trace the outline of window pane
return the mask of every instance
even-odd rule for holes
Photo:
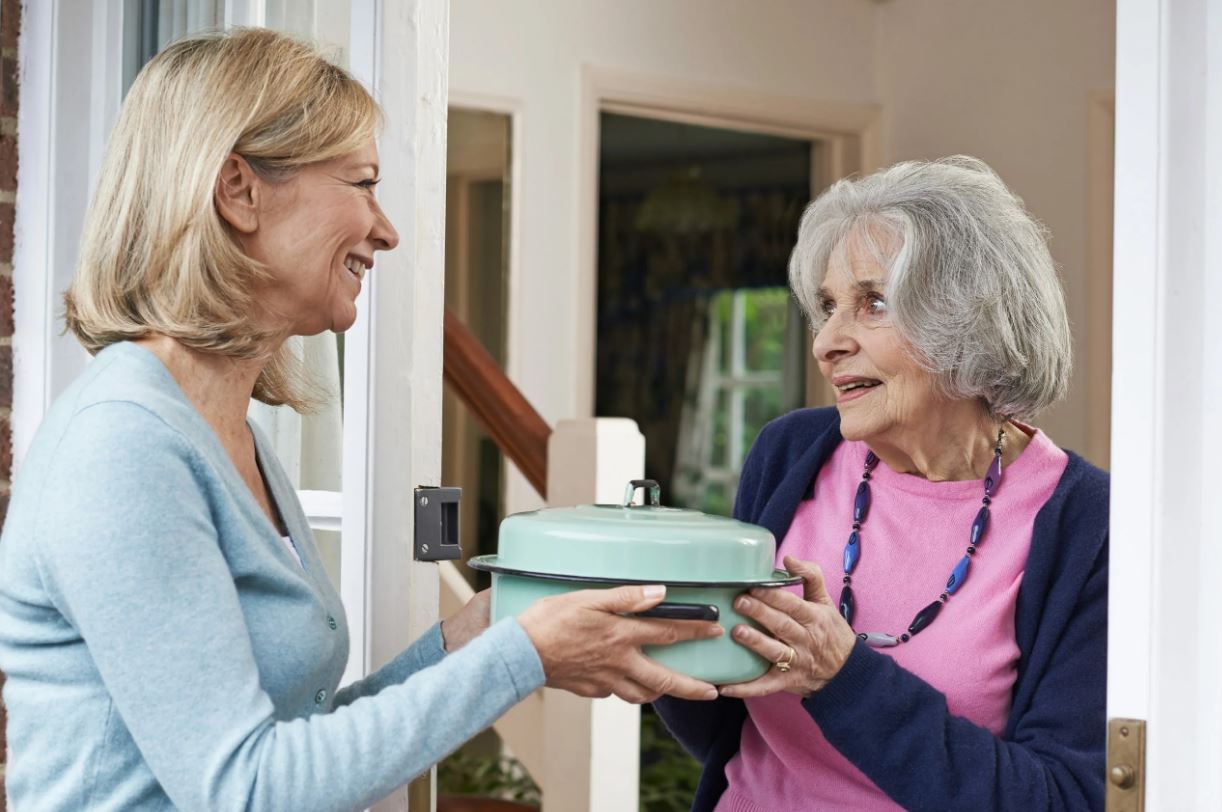
[[[342,337],[329,332],[317,336],[290,339],[290,347],[303,364],[324,402],[314,413],[303,416],[285,407],[274,408],[252,401],[249,414],[269,436],[278,459],[298,490],[340,491],[342,483]],[[224,29],[226,0],[123,0],[123,89],[125,94],[144,65],[165,47],[188,35]],[[320,46],[326,55],[342,65],[346,63],[346,49],[349,36],[350,0],[266,0],[266,27],[298,35]],[[340,558],[340,532],[315,530],[314,534],[329,578],[339,588]]]
[[[713,322],[711,330],[716,337],[717,354],[715,367],[719,375],[728,376],[731,371],[732,348],[731,344],[733,336],[732,323],[733,291],[724,291],[716,296],[711,310]]]
[[[328,59],[345,68],[349,67],[347,53],[350,36],[351,0],[265,0],[265,26],[269,28],[297,36],[320,48]]]
[[[343,430],[341,402],[339,344],[334,333],[325,332],[318,335],[289,338],[289,346],[302,362],[309,380],[316,385],[321,402],[313,412],[301,416],[287,406],[271,407],[256,401],[251,401],[250,416],[269,437],[276,454],[294,487],[299,490],[342,491],[342,446]]]
[[[746,368],[751,371],[778,371],[783,369],[787,319],[789,310],[789,290],[784,288],[750,290],[745,293],[745,356]]]
[[[332,584],[337,591],[340,589],[341,533],[333,530],[312,530],[324,568]]]
[[[729,425],[730,417],[730,400],[728,391],[720,388],[717,392],[712,416],[710,465],[719,468],[724,468],[728,466]]]
[[[167,45],[189,34],[220,29],[224,22],[224,0],[125,0],[124,8],[123,59],[123,88],[125,94],[142,66]]]
[[[317,410],[301,418],[301,466],[298,489],[337,491],[342,490],[342,449],[343,427],[342,418],[339,346],[334,333],[325,332],[315,336],[306,337],[302,340],[305,366],[312,379],[320,385],[325,401]]]
[[[745,399],[743,418],[743,449],[742,458],[736,461],[736,470],[740,470],[747,452],[766,423],[778,417],[782,413],[781,400],[781,391],[779,386],[758,387],[747,391]]]
[[[703,502],[700,508],[703,512],[727,516],[731,515],[732,503],[730,489],[724,482],[713,482],[708,484],[705,490]]]
[[[311,36],[314,32],[314,20],[316,0],[265,0],[265,17],[266,27],[296,35]]]

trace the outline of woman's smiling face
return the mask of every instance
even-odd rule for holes
[[[889,270],[880,261],[880,254],[889,254],[897,248],[894,238],[875,230],[865,239],[864,226],[855,227],[832,253],[817,299],[824,322],[814,340],[813,351],[822,374],[836,390],[842,435],[847,439],[868,441],[906,432],[948,399],[938,391],[934,376],[916,360],[914,350],[895,327],[888,311],[886,295]]]
[[[394,248],[399,238],[379,206],[373,190],[378,178],[378,155],[372,138],[363,147],[337,158],[301,167],[285,180],[258,184],[260,192],[258,229],[240,237],[247,254],[265,265],[271,277],[257,299],[274,323],[287,326],[290,335],[313,335],[329,329],[340,333],[352,326],[356,317],[356,301],[365,274],[373,264],[375,252]]]

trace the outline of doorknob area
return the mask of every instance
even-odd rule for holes
[[[462,489],[451,487],[419,487],[414,490],[415,510],[414,541],[414,557],[416,561],[440,561],[461,559],[459,524],[459,511]]]
[[[1108,725],[1106,812],[1144,812],[1145,721],[1134,719],[1110,719]]]
[[[1132,787],[1136,780],[1135,772],[1131,766],[1127,764],[1120,764],[1111,768],[1109,776],[1111,783],[1121,789],[1128,789]]]

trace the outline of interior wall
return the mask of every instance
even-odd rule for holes
[[[1091,198],[1110,201],[1110,176],[1088,170],[1094,154],[1111,149],[1107,133],[1091,132],[1091,109],[1113,93],[1115,64],[1115,0],[1026,0],[889,0],[877,4],[876,74],[882,111],[881,132],[883,160],[927,159],[958,153],[972,154],[990,164],[1051,232],[1051,248],[1064,280],[1075,343],[1075,369],[1068,399],[1035,420],[1056,442],[1079,451],[1098,464],[1107,464],[1106,432],[1091,430],[1110,417],[1109,375],[1092,375],[1092,364],[1106,365],[1110,358],[1110,307],[1092,307],[1092,299],[1110,294],[1110,261],[1097,262],[1091,251]],[[1110,210],[1102,226],[1110,231]],[[1090,188],[1106,182],[1108,191]]]
[[[1057,442],[1105,463],[1107,454],[1088,442],[1093,421],[1108,419],[1107,386],[1087,387],[1090,358],[1099,341],[1110,342],[1110,327],[1089,300],[1099,295],[1100,282],[1089,278],[1089,108],[1114,85],[1114,0],[1033,0],[1020,4],[999,0],[725,0],[520,0],[512,4],[451,0],[451,92],[465,102],[482,97],[517,110],[519,177],[508,343],[510,375],[548,421],[589,414],[593,399],[578,371],[592,362],[582,341],[586,289],[582,281],[582,160],[583,68],[611,69],[715,88],[802,100],[880,105],[882,162],[969,152],[992,164],[1052,233],[1052,252],[1063,273],[1075,338],[1076,366],[1068,400],[1036,420]],[[511,511],[536,506],[538,499],[522,479],[511,476],[505,508]]]
[[[673,0],[518,0],[513,3],[451,0],[451,88],[453,99],[491,98],[518,110],[520,135],[514,148],[521,163],[516,218],[516,277],[510,284],[509,374],[548,422],[590,414],[594,392],[581,391],[579,369],[593,363],[579,340],[584,291],[578,270],[582,261],[581,141],[583,67],[610,69],[750,93],[789,96],[799,100],[864,102],[874,98],[873,3],[862,0]],[[538,499],[521,478],[511,477],[505,507],[510,511],[534,507]]]

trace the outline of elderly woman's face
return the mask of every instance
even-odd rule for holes
[[[340,158],[305,166],[284,182],[259,184],[263,197],[259,203],[257,229],[241,237],[245,250],[268,267],[272,277],[268,290],[260,291],[259,300],[275,319],[289,323],[292,335],[313,335],[325,330],[344,331],[356,321],[356,301],[365,273],[373,264],[375,252],[392,249],[398,242],[398,235],[381,210],[373,190],[378,178],[378,155],[372,139],[365,146]]]
[[[813,349],[823,375],[835,389],[843,436],[851,440],[879,439],[914,425],[945,399],[936,390],[934,377],[913,359],[911,346],[893,326],[886,304],[887,270],[855,231],[834,251],[817,300],[826,321],[815,338]],[[884,235],[877,234],[885,250],[892,249]]]

